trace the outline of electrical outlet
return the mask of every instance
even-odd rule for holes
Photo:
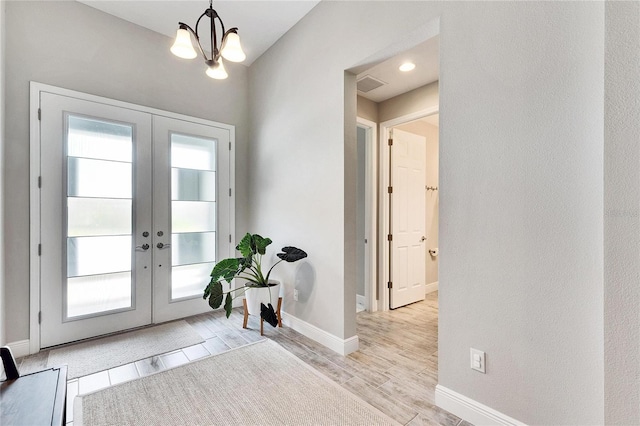
[[[299,291],[298,289],[294,289],[293,294],[294,301],[298,301],[299,299]]]
[[[472,348],[470,350],[470,365],[472,369],[486,374],[486,361],[485,352]]]

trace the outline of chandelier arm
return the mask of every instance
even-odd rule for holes
[[[206,60],[207,60],[207,56],[200,43],[199,38],[196,31],[193,30],[189,25],[182,22],[179,22],[179,28],[184,29],[185,29],[191,33],[194,37],[201,52],[205,59]],[[197,29],[197,24],[196,27]]]
[[[210,7],[209,9],[205,10],[205,12],[201,14],[196,23],[195,30],[196,34],[198,31],[199,25],[201,20],[204,16],[208,16],[211,20],[212,26],[213,24],[213,16],[210,11],[216,12]],[[211,53],[211,59],[208,58],[204,50],[200,44],[199,37],[196,35],[198,42],[201,51],[205,60],[205,61],[214,60],[215,56],[214,53],[214,48],[212,44]]]

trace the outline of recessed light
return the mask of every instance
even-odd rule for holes
[[[400,71],[407,72],[412,70],[416,67],[414,63],[410,62],[405,62],[407,63],[403,63],[399,68]]]

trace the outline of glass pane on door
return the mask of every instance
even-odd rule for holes
[[[172,253],[171,300],[196,297],[201,297],[216,257],[216,163],[216,140],[173,133],[171,137],[171,197]]]
[[[66,283],[65,287],[66,301],[65,319],[70,319],[130,308],[133,304],[132,255],[132,240],[133,126],[80,116],[67,115],[66,159],[66,179]]]

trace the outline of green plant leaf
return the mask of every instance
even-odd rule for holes
[[[221,306],[223,298],[223,289],[222,284],[218,281],[213,281],[209,284],[211,288],[209,300],[209,304],[212,309],[216,309]],[[227,293],[227,297],[229,296]]]
[[[227,293],[225,300],[224,308],[226,312],[226,316],[228,319],[231,314],[232,310],[232,304],[233,298],[230,293]]]
[[[219,281],[222,279],[229,283],[232,281],[239,272],[241,259],[235,258],[228,258],[220,261],[215,265],[211,273],[211,277],[212,281]]]
[[[266,253],[266,247],[272,243],[272,240],[269,238],[264,238],[257,234],[255,234],[251,237],[253,237],[255,250],[260,254],[263,255]]]
[[[255,253],[252,249],[252,236],[250,233],[247,233],[238,244],[236,247],[236,250],[240,251],[240,252],[244,258],[250,257]],[[256,245],[254,244],[253,244],[254,247]]]
[[[304,251],[295,247],[288,246],[281,249],[283,253],[278,253],[277,256],[281,259],[287,262],[295,262],[302,259],[307,257],[307,253]]]
[[[267,246],[271,244],[272,240],[269,238],[265,238],[257,234],[253,234],[247,233],[236,247],[236,250],[240,251],[243,257],[248,258],[256,254],[265,255]]]

